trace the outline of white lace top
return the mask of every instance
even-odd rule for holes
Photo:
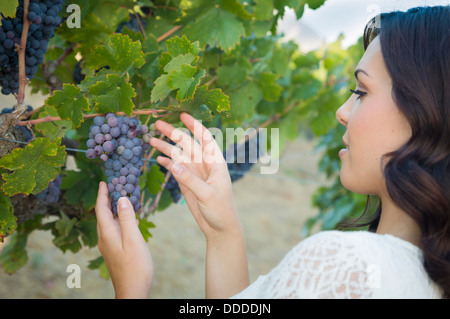
[[[406,241],[390,235],[382,235],[366,231],[353,231],[349,232],[335,231],[322,231],[305,239],[292,249],[276,267],[266,275],[260,277],[246,289],[231,298],[246,298],[250,299],[263,298],[404,298],[420,299],[425,298],[442,298],[442,290],[430,280],[422,264],[423,258],[421,249]]]

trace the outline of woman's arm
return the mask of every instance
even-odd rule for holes
[[[206,259],[206,298],[228,298],[246,288],[249,283],[248,269],[244,236],[232,192],[232,187],[227,165],[222,153],[211,133],[198,121],[187,113],[181,113],[180,119],[199,141],[199,144],[190,136],[159,119],[155,124],[156,128],[163,134],[182,147],[182,151],[177,147],[156,138],[150,139],[150,144],[169,157],[158,157],[157,162],[169,170],[177,181],[186,202],[194,218],[205,235],[207,244]],[[183,171],[176,171],[180,166]]]

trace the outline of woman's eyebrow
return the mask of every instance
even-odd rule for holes
[[[364,74],[370,78],[369,74],[364,70],[362,69],[357,69],[354,74],[355,78],[358,79],[358,75],[360,72]]]

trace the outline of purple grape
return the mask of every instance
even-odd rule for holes
[[[131,139],[135,138],[137,134],[135,130],[130,130],[127,132],[127,136],[130,140]]]
[[[94,139],[88,139],[86,143],[86,144],[88,148],[92,148],[93,149],[96,145],[96,143]]]
[[[130,174],[130,176],[129,174],[126,178],[126,181],[130,184],[135,184],[138,179],[137,178],[135,175]]]
[[[112,128],[114,128],[118,126],[119,125],[119,121],[118,119],[114,117],[110,117],[107,121],[108,125]]]
[[[103,145],[103,149],[106,153],[110,153],[113,152],[115,148],[114,144],[110,141],[106,141],[106,143],[105,141]]]
[[[142,151],[142,147],[140,146],[137,146],[133,147],[132,151],[133,155],[137,156],[140,155],[141,155]]]
[[[107,124],[103,124],[101,127],[101,132],[105,134],[110,132],[110,126]]]
[[[97,145],[94,149],[96,155],[99,156],[103,153],[103,147],[99,145]]]
[[[102,134],[97,134],[94,139],[97,144],[101,144],[105,142],[105,136]]]
[[[124,146],[126,149],[130,149],[130,150],[135,146],[132,140],[127,140],[124,145]]]
[[[111,136],[115,138],[119,136],[120,136],[121,132],[120,128],[118,127],[112,127],[110,131]]]
[[[127,192],[129,194],[133,193],[135,189],[135,186],[132,184],[126,184],[124,187],[124,188]]]
[[[108,155],[106,154],[102,154],[100,157],[101,160],[106,161],[108,159]]]
[[[127,176],[128,174],[128,168],[124,167],[123,166],[120,170],[120,174],[124,176]]]
[[[129,199],[132,205],[135,206],[138,202],[138,201],[137,197],[133,195],[133,197],[132,195]]]
[[[105,168],[110,169],[112,168],[113,161],[112,159],[108,159],[105,163]]]
[[[125,149],[122,154],[122,157],[127,160],[130,160],[133,156],[133,154],[131,150],[129,149]]]
[[[108,191],[111,193],[115,190],[115,186],[111,183],[109,183],[108,186]]]
[[[90,131],[94,137],[95,135],[96,137],[96,135],[101,133],[101,131],[100,126],[92,126]]]
[[[102,116],[99,116],[95,117],[93,121],[94,121],[94,125],[98,126],[99,127],[105,123],[105,118]]]
[[[140,172],[136,167],[133,167],[129,168],[129,174],[131,174],[135,176],[135,177],[139,177],[140,176]]]

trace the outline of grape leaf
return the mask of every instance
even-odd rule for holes
[[[45,104],[55,107],[61,119],[71,120],[74,128],[79,127],[84,120],[82,111],[89,111],[89,102],[86,97],[85,98],[81,92],[81,89],[74,85],[65,83],[62,91],[55,91],[53,95],[47,98]]]
[[[172,57],[177,57],[178,55],[187,54],[192,54],[193,56],[197,56],[200,51],[199,42],[197,41],[191,43],[187,37],[183,35],[182,37],[176,36],[165,41],[165,42],[167,49],[167,53]]]
[[[14,213],[14,209],[12,205],[10,197],[5,196],[0,192],[0,240],[3,241],[3,238],[11,234],[16,230],[17,226],[17,219]]]
[[[308,0],[306,1],[307,3],[309,8],[314,10],[317,9],[324,4],[326,0]]]
[[[245,35],[245,29],[243,23],[233,14],[218,7],[211,7],[206,10],[193,22],[187,25],[182,31],[191,41],[198,41],[203,48],[207,44],[213,47],[216,45],[227,51],[228,50],[236,46],[236,44],[240,42],[240,38]]]
[[[145,241],[147,242],[150,237],[152,237],[151,233],[149,232],[149,228],[152,228],[157,227],[152,222],[144,218],[143,219],[139,219],[139,222],[138,227]]]
[[[13,233],[9,242],[3,249],[0,254],[0,262],[3,268],[7,273],[12,274],[25,265],[28,261],[28,257],[26,249],[26,245],[28,237],[27,233],[23,232],[17,232]]]
[[[161,172],[158,165],[154,164],[156,165],[152,165],[150,171],[147,175],[146,183],[146,187],[151,194],[157,194],[161,189],[161,183],[165,183],[165,177],[164,173]]]
[[[249,73],[252,67],[250,62],[246,59],[242,57],[234,58],[224,61],[223,65],[217,70],[217,83],[221,85],[231,85],[234,83],[239,83],[244,81]]]
[[[154,88],[152,89],[151,96],[151,102],[155,102],[160,100],[164,100],[170,93],[172,91],[169,87],[167,82],[168,76],[167,74],[163,74],[155,80],[154,84],[155,84]]]
[[[94,100],[96,104],[96,108],[102,113],[123,111],[130,116],[134,107],[133,98],[137,95],[131,84],[126,82],[126,78],[120,76],[116,74],[107,74],[106,80],[97,82],[98,83],[90,87],[89,92],[94,95]]]
[[[280,95],[283,88],[279,85],[276,81],[278,77],[276,74],[266,72],[262,72],[256,81],[258,85],[263,93],[263,96],[266,100],[274,102],[278,101]]]
[[[242,19],[249,19],[253,16],[244,8],[246,7],[237,0],[220,0],[220,4],[222,8],[228,11],[241,18]]]
[[[0,166],[9,170],[13,171],[13,173],[3,173],[2,178],[6,181],[1,187],[6,196],[12,196],[19,193],[28,194],[37,194],[46,189],[50,181],[54,180],[60,174],[60,169],[65,163],[66,154],[65,150],[65,146],[59,146],[61,143],[61,138],[57,138],[54,143],[46,138],[36,138],[27,145],[24,149],[20,148],[16,148],[9,154],[0,159]]]
[[[97,221],[95,217],[93,217],[86,220],[81,220],[77,223],[76,227],[77,227],[81,235],[82,240],[85,245],[89,247],[94,247],[96,246],[98,242],[97,229]]]
[[[246,119],[251,119],[255,112],[256,106],[260,101],[263,97],[263,93],[256,83],[252,82],[245,83],[230,94],[231,113],[234,120],[240,123]]]
[[[97,197],[98,184],[104,177],[104,173],[99,165],[93,165],[92,160],[88,160],[85,155],[81,153],[77,153],[76,162],[76,166],[80,171],[76,171],[66,170],[60,186],[61,189],[65,190],[64,197],[68,203],[78,205],[82,204],[85,209],[92,209],[95,205]]]
[[[53,139],[57,137],[64,137],[67,131],[69,131],[72,127],[72,121],[56,121],[54,122],[50,122],[36,123],[35,128],[45,136],[49,138]],[[47,116],[54,117],[58,117],[58,112],[54,107],[48,106],[43,106],[39,113],[39,118],[43,118]]]
[[[14,18],[16,16],[16,12],[18,5],[18,0],[0,0],[0,14],[1,14],[6,17]],[[0,20],[0,22],[0,27],[2,24]]]
[[[138,68],[145,64],[144,55],[139,41],[133,42],[131,38],[127,35],[113,33],[110,38],[110,39],[106,45],[100,45],[95,47],[92,54],[89,57],[86,63],[86,67],[97,68],[109,66],[110,70],[126,73],[132,68]]]
[[[188,65],[195,63],[198,58],[198,56],[194,56],[194,55],[190,53],[185,53],[187,54],[181,54],[171,60],[165,65],[163,69],[166,73],[170,73],[174,71],[178,71],[181,67],[183,64]]]
[[[259,20],[269,20],[273,18],[274,6],[274,1],[272,0],[255,0],[256,4],[253,6],[254,14],[255,18]]]
[[[197,68],[186,64],[181,65],[181,70],[177,71],[173,71],[169,76],[167,80],[168,87],[173,90],[178,90],[176,98],[179,100],[182,100],[188,98],[192,98],[193,95],[197,86],[200,82],[201,78],[206,74],[205,70],[200,71],[196,76]]]

